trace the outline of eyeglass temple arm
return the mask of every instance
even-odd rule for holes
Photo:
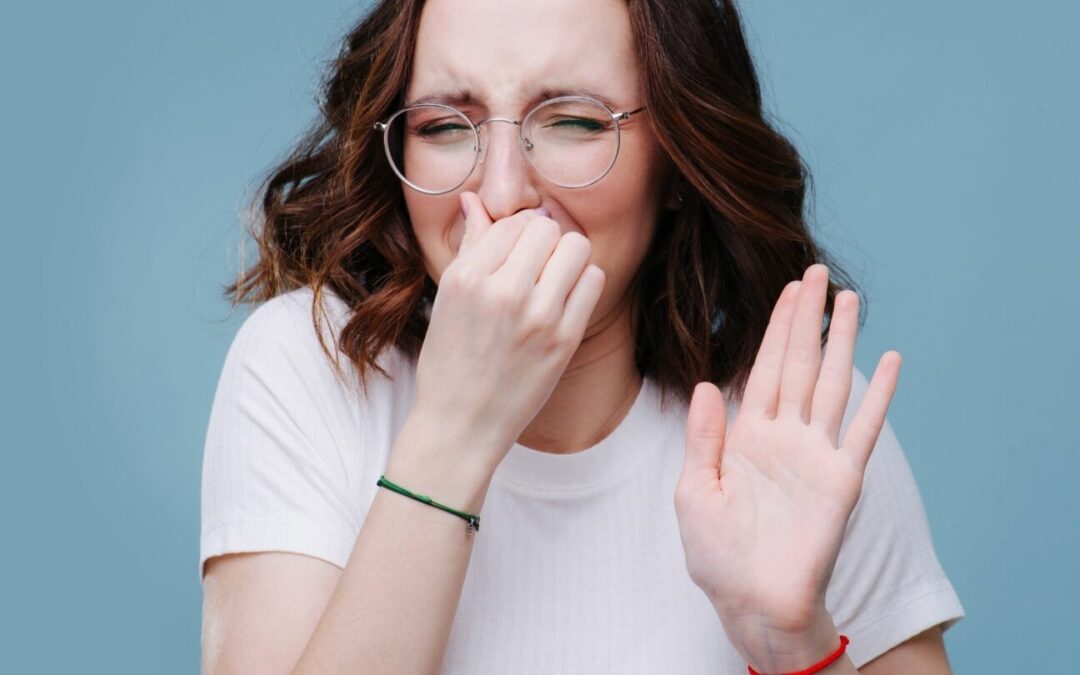
[[[647,106],[642,106],[634,110],[617,113],[614,114],[614,119],[620,121],[628,119],[631,115],[644,110]]]

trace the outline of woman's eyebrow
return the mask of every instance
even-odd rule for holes
[[[404,108],[425,103],[436,103],[453,106],[480,105],[479,99],[468,89],[457,89],[440,91],[418,97],[404,104]],[[581,88],[557,87],[549,87],[539,90],[526,104],[526,109],[535,104],[554,97],[578,95],[591,97],[601,101],[617,112],[621,106],[609,97],[600,93]]]

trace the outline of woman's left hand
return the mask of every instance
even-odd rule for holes
[[[825,607],[825,591],[833,572],[848,519],[860,495],[865,468],[880,431],[897,382],[901,360],[898,352],[887,352],[881,358],[862,403],[840,445],[837,438],[849,396],[858,316],[858,295],[847,289],[838,294],[830,323],[826,353],[822,359],[821,332],[828,280],[828,268],[818,263],[808,268],[802,280],[789,283],[779,298],[762,341],[730,434],[723,395],[715,385],[704,381],[695,387],[687,422],[685,462],[674,495],[688,573],[713,604],[729,637],[737,644],[764,644],[816,632],[829,617]]]

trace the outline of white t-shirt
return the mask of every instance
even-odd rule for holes
[[[686,407],[671,396],[669,410],[661,410],[658,385],[647,377],[631,409],[615,430],[592,448],[566,455],[543,453],[515,443],[492,479],[441,672],[447,675],[496,673],[745,674],[746,664],[729,642],[709,601],[688,577],[673,502],[674,489],[683,463]],[[415,364],[395,347],[384,352],[379,361],[395,378],[392,382],[372,370],[367,395],[339,380],[317,340],[311,317],[312,291],[305,287],[264,302],[243,323],[228,351],[210,415],[203,463],[200,580],[206,558],[228,552],[287,551],[318,557],[344,569],[413,399]],[[887,421],[869,461],[860,499],[847,527],[825,601],[840,632],[851,638],[847,653],[857,667],[937,623],[949,628],[966,615],[935,554],[922,500],[898,440]],[[867,379],[856,368],[841,438],[866,391]],[[326,305],[334,317],[333,334],[326,333],[329,348],[348,314],[343,301],[328,292]],[[341,363],[355,379],[355,370],[342,354]],[[729,428],[738,408],[729,403]]]

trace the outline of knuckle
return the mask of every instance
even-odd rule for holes
[[[816,357],[819,355],[817,350],[809,348],[804,345],[790,345],[788,351],[788,357],[793,363],[806,364],[813,363]]]
[[[846,370],[844,367],[829,363],[825,363],[820,367],[818,382],[818,386],[823,386],[827,388],[833,388],[838,389],[845,384],[845,376]]]
[[[554,347],[565,349],[574,349],[578,344],[579,338],[569,326],[560,325],[553,330],[551,339]]]
[[[523,308],[526,295],[521,286],[511,283],[503,283],[494,286],[489,292],[489,301],[501,312],[514,312],[519,311]]]
[[[561,320],[552,330],[550,334],[550,338],[553,348],[564,349],[569,349],[571,345],[570,334],[566,327],[562,325]]]
[[[764,371],[774,371],[782,369],[783,361],[784,357],[782,353],[771,350],[763,350],[757,354],[754,367]]]
[[[468,264],[460,264],[449,266],[442,276],[440,285],[453,294],[469,296],[478,293],[483,287],[485,283],[485,276],[482,271]]]
[[[553,341],[556,333],[554,329],[557,323],[557,316],[553,309],[545,304],[541,303],[537,303],[529,307],[522,318],[522,324],[529,333],[546,334],[550,334]]]
[[[546,317],[540,311],[533,309],[529,309],[522,318],[521,325],[524,334],[534,336],[543,335],[549,332],[551,324]]]
[[[524,225],[522,218],[515,216],[510,216],[512,217],[505,218],[497,222],[494,226],[510,232],[521,230]]]

